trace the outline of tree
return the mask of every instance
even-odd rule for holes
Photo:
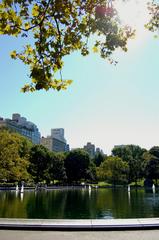
[[[96,171],[96,166],[92,159],[90,159],[90,164],[86,172],[85,180],[94,181],[96,181],[97,177],[96,174],[97,176]]]
[[[48,174],[47,180],[50,181],[59,180],[61,181],[66,180],[66,173],[65,169],[64,164],[65,157],[63,153],[60,153],[50,152],[50,156],[47,169],[47,176]]]
[[[34,145],[31,149],[30,153],[30,157],[29,159],[30,163],[28,171],[32,176],[35,183],[41,182],[45,180],[46,180],[47,168],[50,156],[49,153],[48,149],[46,148],[42,145]]]
[[[151,15],[151,18],[149,22],[146,26],[150,31],[154,32],[158,31],[159,27],[159,2],[157,0],[153,0],[152,2],[151,0],[151,4],[149,1],[148,6],[148,8]]]
[[[94,159],[93,160],[96,166],[99,167],[102,162],[104,161],[105,157],[105,155],[99,152],[100,153],[96,153]]]
[[[101,163],[100,167],[97,168],[97,175],[98,179],[106,181],[113,184],[113,185],[127,183],[127,178],[128,170],[129,168],[127,163],[120,158],[115,156],[114,157],[110,156],[105,159],[104,162]]]
[[[146,150],[139,147],[140,146],[132,145],[123,145],[121,146],[117,146],[113,148],[112,152],[113,156],[117,156],[121,158],[122,158],[123,161],[127,162],[129,166],[129,170],[128,181],[130,182],[135,181],[137,185],[137,180],[141,179],[143,177],[144,173],[144,160],[143,155],[146,151]]]
[[[149,151],[149,153],[153,155],[157,158],[159,158],[159,146],[156,146],[152,147]]]
[[[97,40],[95,40],[92,47],[94,52],[99,52],[102,58],[107,58],[112,63],[111,55],[118,47],[127,52],[127,40],[133,36],[134,32],[127,26],[123,27],[120,23],[116,10],[113,5],[113,0],[44,0],[40,1],[34,0],[2,0],[0,4],[0,34],[26,38],[26,44],[22,52],[18,53],[14,50],[11,54],[12,59],[20,59],[22,62],[30,67],[30,73],[31,83],[25,85],[22,89],[24,92],[29,91],[33,91],[43,89],[47,90],[51,88],[56,90],[65,89],[71,82],[71,80],[63,80],[62,77],[61,70],[63,66],[63,58],[75,51],[80,50],[82,55],[85,56],[90,52],[88,40],[92,35],[95,35]],[[55,73],[60,70],[61,78],[60,80],[56,79]]]
[[[82,150],[74,150],[70,152],[69,152],[67,156],[66,155],[65,163],[66,173],[68,181],[68,182],[79,181],[82,179],[87,179],[88,175],[88,171],[90,170],[89,166],[90,168],[91,161],[88,153]]]
[[[157,185],[157,179],[159,179],[159,147],[157,146],[155,146],[151,148],[148,153],[145,157],[147,163],[145,167],[145,177],[148,179],[152,180],[154,179]]]
[[[29,157],[29,152],[31,145],[31,143],[25,138],[16,133],[12,133],[7,130],[1,130],[0,133],[0,181],[5,181],[3,180],[10,182],[16,181],[27,180],[29,179],[29,175],[27,171],[27,170],[29,163],[28,159]]]

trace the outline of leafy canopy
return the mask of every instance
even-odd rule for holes
[[[127,183],[127,176],[129,169],[128,163],[127,163],[120,158],[121,157],[115,156],[110,156],[106,158],[97,169],[97,175],[98,179],[105,180],[103,181],[107,181],[110,183],[115,184],[113,185]]]
[[[65,161],[65,165],[66,173],[68,180],[68,182],[72,182],[75,181],[77,182],[81,180],[82,179],[87,179],[88,175],[89,174],[87,174],[90,169],[91,165],[91,161],[88,153],[83,150],[77,149],[78,150],[74,150],[70,151],[66,157]]]
[[[121,25],[117,12],[113,4],[116,0],[40,0],[2,0],[0,4],[0,34],[26,38],[26,44],[23,50],[19,54],[16,50],[12,51],[11,56],[14,59],[19,59],[30,68],[30,73],[31,83],[25,85],[22,89],[23,92],[43,89],[47,90],[52,89],[58,90],[65,89],[71,84],[72,80],[63,80],[61,71],[64,63],[63,60],[64,56],[68,55],[75,51],[79,50],[83,56],[88,55],[90,50],[88,39],[93,35],[95,35],[92,50],[95,52],[99,52],[102,58],[106,58],[112,63],[117,63],[111,59],[111,55],[118,47],[127,52],[127,40],[133,36],[134,32],[130,27]],[[158,30],[159,26],[159,4],[157,0],[150,0],[151,2],[148,7],[152,17],[150,21],[147,25],[147,28],[152,31]],[[56,79],[56,72],[60,72],[60,80]],[[126,2],[130,0],[122,0]]]
[[[10,132],[9,131],[4,129],[3,131],[1,128],[0,133],[0,181],[11,181],[9,182],[16,181],[27,180],[29,179],[29,175],[27,171],[27,169],[29,165],[29,160],[28,162],[29,157],[29,153],[31,145],[31,143],[25,138],[16,133]]]
[[[89,36],[95,35],[96,40],[94,40],[93,47],[93,52],[99,52],[102,58],[108,58],[112,64],[111,55],[115,49],[120,48],[125,51],[127,51],[127,41],[134,33],[130,28],[121,26],[117,15],[117,11],[114,8],[111,0],[44,0],[40,1],[36,0],[2,0],[0,4],[0,34],[26,38],[26,44],[23,50],[19,54],[15,49],[11,54],[12,59],[19,59],[30,68],[30,73],[31,83],[25,85],[22,89],[23,92],[43,89],[48,90],[51,88],[57,90],[66,89],[68,85],[73,81],[69,80],[63,80],[62,77],[61,70],[63,66],[63,57],[70,54],[74,51],[80,50],[81,54],[84,56],[88,55],[90,50],[88,43]],[[55,75],[59,70],[61,78],[60,80],[56,79]]]
[[[143,155],[146,151],[146,150],[136,145],[118,145],[120,146],[115,146],[112,151],[112,153],[115,157],[116,156],[120,157],[123,161],[128,163],[129,169],[129,175],[128,173],[129,182],[134,182],[132,181],[138,182],[136,181],[140,179],[143,177],[144,165],[145,164],[144,160]]]

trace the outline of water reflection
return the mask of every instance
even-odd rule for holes
[[[24,193],[13,191],[0,191],[0,218],[46,218],[65,219],[63,218],[71,219],[84,218],[82,219],[91,218],[101,219],[108,218],[130,218],[159,217],[159,195],[157,191],[153,193],[152,189],[148,190],[141,189],[139,190],[132,189],[129,193],[126,189],[91,189],[91,190],[83,188],[83,189],[58,190],[38,191],[40,192],[30,191],[24,191]]]
[[[24,193],[22,191],[20,194],[20,200],[23,201],[24,195]]]

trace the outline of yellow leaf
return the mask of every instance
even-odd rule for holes
[[[67,82],[65,82],[69,85],[74,81],[71,80],[67,80]]]
[[[8,25],[5,27],[5,31],[9,32],[11,29],[11,27],[12,26]]]
[[[95,45],[92,49],[94,53],[97,53],[98,51],[98,49]]]
[[[10,55],[12,59],[16,59],[16,54],[17,54],[15,50],[11,52]]]
[[[39,6],[35,4],[32,9],[32,16],[37,17],[39,14]]]
[[[27,31],[30,27],[30,25],[27,21],[25,24],[25,28]]]

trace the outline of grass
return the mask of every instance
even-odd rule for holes
[[[130,185],[130,186],[134,186],[143,187],[144,185],[144,179],[137,181],[137,184],[136,182],[132,182]]]
[[[103,181],[101,181],[96,184],[91,184],[92,186],[105,187],[111,186],[113,185]]]

